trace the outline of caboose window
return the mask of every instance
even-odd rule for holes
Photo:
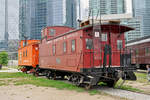
[[[117,40],[117,49],[120,50],[121,50],[123,46],[122,45],[122,40]]]
[[[140,55],[139,54],[139,50],[137,48],[135,51],[136,56]]]
[[[72,52],[76,51],[75,50],[75,40],[72,40],[71,42]]]
[[[86,49],[92,49],[93,43],[92,44],[92,39],[87,39],[85,40],[86,42]]]
[[[66,42],[65,41],[63,44],[63,52],[66,53],[67,49],[66,45],[67,46]]]
[[[23,57],[25,57],[25,52],[23,50]]]
[[[26,51],[26,58],[27,56],[27,49]]]
[[[107,34],[102,34],[101,36],[101,40],[104,42],[107,41]]]
[[[56,51],[56,46],[54,45],[53,44],[52,49],[53,55],[55,55]]]
[[[48,35],[53,36],[54,36],[56,32],[54,29],[50,29],[50,34]]]
[[[150,53],[150,52],[149,48],[145,48],[145,53],[146,55]]]

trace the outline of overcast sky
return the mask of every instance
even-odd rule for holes
[[[9,39],[14,39],[18,38],[19,31],[18,30],[19,13],[19,0],[8,0],[9,18]],[[4,11],[5,5],[4,7],[5,0],[0,0],[0,40],[4,38],[4,26],[5,28],[4,23],[4,15],[5,15]],[[88,7],[88,1],[90,0],[81,0],[81,7],[83,8],[82,10],[83,16],[85,13],[83,10],[84,9]],[[131,13],[131,0],[127,0],[127,9],[128,7],[127,12],[130,13]]]

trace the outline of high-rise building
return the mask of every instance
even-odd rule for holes
[[[63,25],[71,27],[74,27],[74,29],[77,25],[76,21],[77,19],[77,5],[76,0],[48,0],[47,5],[47,23],[48,21],[47,25],[49,26],[53,26],[57,25],[61,26]]]
[[[125,13],[125,1],[123,0],[89,0],[89,10],[93,11],[93,15],[96,16],[100,10],[100,14],[102,15],[107,14],[120,14]]]
[[[20,0],[19,5],[19,36],[21,40],[24,39],[40,39],[41,37],[41,29],[45,27],[46,27],[47,23],[46,25],[47,20],[46,22],[47,7],[46,9],[47,5],[47,1],[46,3],[47,0]],[[26,37],[28,38],[25,38]]]
[[[41,31],[44,27],[49,26],[67,26],[76,28],[75,27],[77,26],[76,21],[77,17],[76,4],[76,0],[20,0],[19,7],[20,5],[19,17],[20,21],[19,25],[19,29],[20,39],[26,39],[23,37],[28,37],[28,39],[41,39]]]
[[[141,28],[140,26],[142,36],[149,36],[150,34],[150,0],[133,0],[133,4],[132,2],[133,8],[133,13],[134,17],[139,17],[141,20]]]
[[[126,31],[125,38],[126,36],[126,41],[129,41],[134,40],[138,38],[141,38],[141,28],[140,30],[141,24],[141,19],[137,17],[138,18],[135,18],[125,19],[121,21],[121,24],[126,25],[132,28],[134,28],[134,30],[127,32]]]

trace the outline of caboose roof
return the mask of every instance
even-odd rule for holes
[[[102,23],[101,28],[102,33],[103,31],[108,32],[109,31],[115,33],[122,33],[127,32],[135,29],[127,26],[126,26],[118,24],[103,24]],[[94,28],[93,27],[93,25],[89,25],[81,28],[79,28],[85,30],[90,28]],[[95,25],[94,26],[96,26],[98,29],[99,25],[99,24]]]
[[[105,23],[107,24],[101,24],[101,31],[104,32],[109,32],[119,34],[117,33],[123,34],[121,33],[127,32],[131,30],[135,30],[133,28],[118,24],[111,24]],[[50,39],[47,40],[49,40],[53,39],[66,35],[77,31],[84,30],[92,29],[93,28],[93,25],[86,25],[88,26],[81,27],[77,29],[72,30],[63,34],[61,34],[57,36]],[[95,25],[94,26],[99,27],[99,24]]]

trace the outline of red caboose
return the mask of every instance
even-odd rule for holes
[[[33,68],[36,68],[39,64],[39,42],[41,41],[37,40],[23,40],[19,43],[18,56],[18,66],[20,66],[25,67],[21,70],[24,72],[28,71]]]
[[[134,68],[130,66],[121,66],[122,61],[121,59],[122,55],[125,55],[123,49],[124,51],[125,45],[124,32],[126,32],[132,30],[132,28],[131,28],[117,24],[111,23],[104,23],[101,25],[90,25],[83,27],[79,29],[74,29],[67,27],[56,26],[50,27],[46,27],[42,32],[42,37],[43,37],[39,46],[39,65],[41,70],[44,71],[47,76],[47,77],[51,77],[55,78],[57,76],[63,76],[67,75],[71,81],[72,81],[78,85],[83,84],[88,84],[88,86],[95,85],[100,81],[102,81],[108,83],[108,85],[113,86],[118,79],[118,73],[123,71],[125,76],[122,76],[123,79],[131,79],[135,80],[136,78],[132,71],[134,70]],[[130,72],[130,74],[127,73]]]

